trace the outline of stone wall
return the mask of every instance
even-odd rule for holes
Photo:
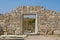
[[[10,13],[2,15],[3,16],[4,16],[2,20],[5,20],[2,22],[4,22],[3,26],[4,24],[4,30],[3,28],[5,35],[7,32],[8,36],[10,34],[23,34],[22,31],[23,27],[22,26],[22,18],[23,14],[36,14],[37,16],[37,21],[38,33],[36,34],[46,34],[44,35],[50,34],[54,34],[56,30],[59,30],[60,33],[60,13],[56,13],[56,12],[50,10],[46,10],[42,7],[38,6],[21,6],[17,8]],[[2,23],[0,21],[0,23],[1,25]],[[0,19],[1,20],[2,16]]]

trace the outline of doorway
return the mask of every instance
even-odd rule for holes
[[[22,27],[23,33],[26,34],[35,34],[37,30],[36,29],[36,15],[34,14],[25,14],[23,15],[23,19],[22,23],[23,21]]]

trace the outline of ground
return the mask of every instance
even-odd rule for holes
[[[60,40],[60,35],[28,35],[30,36],[26,36],[25,39],[20,39],[22,38],[16,39],[18,38],[14,39],[0,39],[1,40]]]
[[[52,35],[40,35],[38,36],[29,36],[24,39],[26,40],[60,40],[60,36]]]

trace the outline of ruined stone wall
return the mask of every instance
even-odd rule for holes
[[[4,32],[8,34],[23,34],[22,31],[23,27],[22,26],[22,18],[23,14],[36,14],[37,16],[37,21],[38,33],[36,34],[54,34],[55,30],[59,30],[60,32],[60,13],[56,13],[56,12],[50,10],[46,10],[42,7],[38,6],[21,6],[19,7],[11,12],[12,13],[6,14],[4,15],[4,19],[2,20],[5,20],[4,24],[5,22],[4,27]]]

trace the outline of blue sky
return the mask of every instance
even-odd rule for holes
[[[24,18],[35,18],[37,16],[35,15],[24,15]]]
[[[5,14],[3,13],[7,13],[19,6],[42,6],[47,10],[53,10],[57,12],[60,12],[60,0],[0,0],[0,13]]]

